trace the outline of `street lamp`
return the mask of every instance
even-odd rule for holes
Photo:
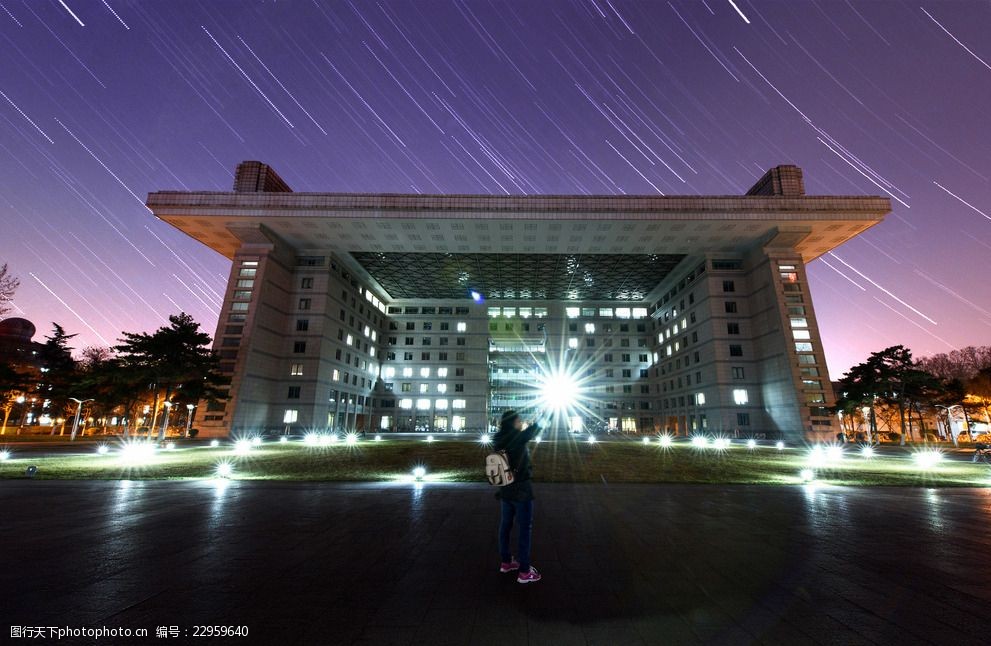
[[[70,442],[75,440],[78,429],[82,405],[86,402],[95,401],[91,398],[87,399],[81,399],[70,397],[69,399],[77,403],[77,408],[71,433],[70,438]]]
[[[947,420],[946,424],[947,430],[950,435],[955,447],[958,447],[958,440],[957,435],[953,431],[951,421],[952,423],[951,411],[955,408],[960,408],[963,413],[965,430],[968,432],[968,438],[970,435],[969,430],[969,421],[968,421],[965,408],[960,404],[955,404],[949,406],[935,405],[936,408],[942,408],[946,410]]]
[[[167,430],[168,424],[168,420],[171,408],[173,403],[169,401],[166,401],[162,403],[165,408],[165,413],[163,417],[163,422],[161,427],[159,431],[158,440],[160,442],[164,441]]]
[[[185,433],[185,437],[188,438],[190,430],[192,418],[193,411],[197,406],[191,403],[186,405],[187,411],[187,416]]]

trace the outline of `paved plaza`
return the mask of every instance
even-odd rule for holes
[[[191,635],[197,625],[249,626],[248,638],[175,639],[171,642],[299,644],[895,644],[932,643],[962,645],[986,643],[991,626],[991,490],[873,488],[538,484],[533,559],[545,578],[531,587],[518,585],[512,575],[499,575],[495,532],[498,508],[490,486],[458,484],[395,485],[216,482],[8,481],[0,484],[3,518],[0,614],[8,626],[103,626],[150,630],[146,640],[101,639],[97,643],[170,643],[154,636],[156,626],[175,626]],[[57,643],[95,643],[85,638]]]

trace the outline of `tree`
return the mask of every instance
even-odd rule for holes
[[[0,426],[0,435],[5,434],[8,420],[16,400],[30,388],[32,380],[29,372],[14,363],[2,362],[0,366],[0,409],[4,418]]]
[[[217,357],[209,348],[211,341],[210,335],[200,331],[198,323],[187,313],[169,316],[169,326],[162,327],[152,334],[142,333],[124,333],[121,344],[116,347],[124,366],[143,378],[143,382],[153,393],[153,426],[156,425],[160,394],[164,403],[174,404],[183,401],[193,403],[201,398],[211,401],[219,399],[224,395],[219,387],[225,383],[225,378],[219,372],[219,362]],[[165,427],[164,421],[159,433],[159,440],[164,439]],[[173,403],[173,398],[177,393],[182,396]]]
[[[919,367],[944,380],[955,379],[966,380],[972,378],[983,369],[991,367],[991,346],[971,346],[945,353],[941,353],[920,359]]]
[[[966,386],[966,393],[971,396],[978,399],[984,411],[986,419],[991,423],[991,367],[986,367],[978,372],[975,376],[967,381]]]
[[[46,338],[46,342],[39,348],[37,357],[40,365],[40,375],[36,390],[39,398],[46,402],[50,417],[65,417],[69,408],[69,398],[77,395],[77,365],[72,356],[72,349],[67,343],[77,335],[68,335],[60,324],[54,323],[52,335]],[[54,435],[54,424],[52,432]]]
[[[0,266],[0,316],[2,316],[12,309],[9,303],[12,302],[14,294],[20,283],[19,279],[15,276],[9,273],[7,262]]]

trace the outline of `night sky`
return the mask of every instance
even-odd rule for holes
[[[991,4],[984,2],[747,1],[625,2],[620,0],[405,2],[126,2],[122,0],[0,0],[0,256],[22,280],[11,315],[28,317],[46,334],[53,320],[78,333],[75,346],[111,344],[122,330],[154,329],[181,308],[213,331],[230,263],[152,216],[142,202],[154,190],[230,190],[235,164],[249,158],[269,163],[297,191],[513,193],[742,194],[771,166],[788,163],[803,167],[808,194],[890,195],[894,209],[886,222],[810,265],[809,274],[833,377],[874,350],[903,342],[920,355],[991,342],[991,191]]]

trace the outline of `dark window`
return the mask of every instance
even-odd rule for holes
[[[306,341],[295,341],[293,348],[293,353],[305,353],[306,349]]]
[[[311,277],[301,278],[301,289],[311,289],[313,286],[313,278]]]
[[[290,386],[288,389],[287,399],[300,399],[301,387],[297,386]]]
[[[727,301],[724,303],[725,313],[737,313],[737,302],[733,301]]]
[[[727,333],[730,335],[740,335],[740,329],[739,324],[734,322],[729,322],[731,323],[727,323]]]
[[[730,280],[723,280],[723,292],[735,292],[735,285],[734,281]]]
[[[737,426],[750,426],[750,415],[747,413],[737,413]]]
[[[741,345],[729,345],[730,356],[738,357],[743,356],[743,351]]]
[[[308,331],[308,319],[298,319],[296,322],[296,331]]]

